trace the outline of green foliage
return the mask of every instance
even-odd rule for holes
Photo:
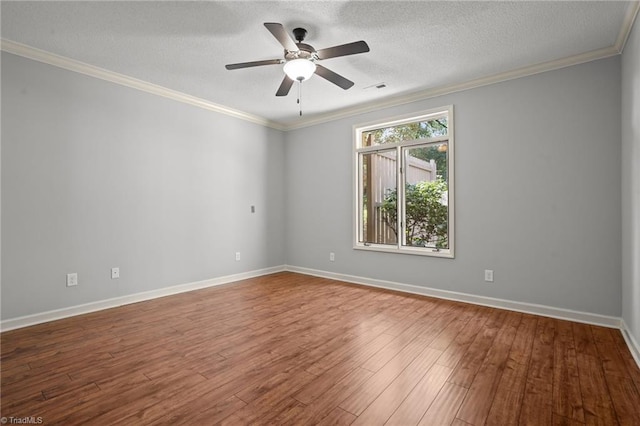
[[[406,246],[423,246],[435,243],[437,248],[448,248],[448,207],[441,202],[447,190],[447,183],[441,179],[429,182],[425,181],[413,185],[407,184],[405,190],[406,208]],[[388,191],[382,204],[385,222],[397,234],[397,190],[393,189]]]
[[[370,131],[374,144],[385,144],[416,140],[446,135],[448,130],[446,117],[428,121],[416,122],[379,129]]]
[[[379,129],[368,132],[372,138],[373,144],[384,144],[397,143],[405,141],[410,141],[446,135],[448,131],[448,124],[446,118],[441,118],[433,120],[420,122],[416,122]],[[426,161],[435,160],[439,176],[447,183],[448,179],[447,152],[439,150],[438,145],[426,147],[416,148],[411,149],[411,155]]]

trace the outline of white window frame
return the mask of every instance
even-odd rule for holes
[[[454,143],[454,123],[453,104],[443,107],[396,117],[384,120],[354,125],[353,130],[354,139],[353,160],[353,228],[353,248],[359,250],[407,254],[446,258],[454,258],[455,234]],[[423,247],[403,246],[404,239],[399,232],[396,245],[368,243],[360,242],[362,209],[360,201],[362,197],[362,172],[359,162],[359,154],[392,149],[397,149],[397,190],[400,198],[404,201],[405,191],[401,170],[404,166],[403,148],[413,146],[440,142],[447,141],[448,193],[448,249],[438,249],[431,247]],[[377,145],[366,147],[361,147],[363,132],[420,121],[427,121],[427,120],[447,115],[448,124],[446,136],[442,136],[398,143]],[[398,220],[398,230],[402,229],[399,222],[404,218],[404,203],[399,203],[397,216]]]

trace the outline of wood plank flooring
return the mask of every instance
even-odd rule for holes
[[[32,416],[47,425],[169,424],[174,425],[212,424],[343,425],[640,425],[640,372],[618,330],[347,284],[335,281],[291,273],[281,273],[223,286],[162,298],[3,333],[1,337],[1,416],[17,418]]]

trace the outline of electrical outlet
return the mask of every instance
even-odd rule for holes
[[[333,262],[334,260],[335,262],[335,254],[334,252],[330,252],[329,255],[329,260]]]
[[[78,285],[78,274],[76,273],[68,273],[66,279],[66,283],[67,287],[76,286]]]
[[[119,267],[114,267],[112,268],[111,269],[111,279],[118,279],[120,278],[120,274]]]
[[[241,254],[240,252],[236,252],[235,255],[235,259],[236,261],[240,261],[241,259]]]
[[[253,204],[251,207],[251,213],[255,213],[255,207]]]
[[[487,282],[493,282],[494,280],[494,274],[493,270],[485,270],[484,273],[484,280]]]

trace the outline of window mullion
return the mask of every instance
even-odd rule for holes
[[[405,228],[406,224],[405,215],[405,172],[406,168],[405,161],[403,154],[403,148],[400,146],[396,148],[398,161],[397,162],[397,195],[398,193],[397,202],[397,230],[398,228],[397,237],[397,245],[398,249],[401,249],[405,242],[404,240],[406,236]]]
[[[363,163],[364,159],[362,154],[357,154],[357,167],[358,171],[357,182],[358,199],[356,203],[357,219],[358,235],[359,241],[364,241],[364,231],[363,214],[363,210],[362,201],[364,197],[364,188],[362,183],[364,174],[363,171]]]

